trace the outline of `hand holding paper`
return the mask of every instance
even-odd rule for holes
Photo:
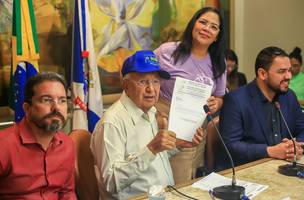
[[[197,128],[201,127],[202,124],[206,117],[203,108],[211,94],[212,89],[212,85],[210,85],[177,77],[175,83],[170,109],[169,120],[169,130],[170,130],[176,133],[177,138],[185,140],[190,142],[194,136],[196,132]]]
[[[147,146],[152,153],[156,155],[156,154],[165,150],[169,150],[176,147],[176,135],[174,132],[170,131],[167,130],[168,124],[167,119],[166,117],[162,117],[159,122],[159,131],[157,134],[151,141]]]
[[[206,135],[207,134],[204,134],[203,130],[201,127],[196,130],[196,134],[193,136],[192,141],[193,142],[185,141],[187,140],[177,139],[176,144],[177,147],[188,148],[194,147],[201,143],[203,139]]]

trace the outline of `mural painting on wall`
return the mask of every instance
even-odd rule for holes
[[[92,23],[97,60],[98,65],[101,72],[101,83],[104,94],[121,92],[120,72],[124,59],[139,49],[155,49],[163,42],[167,41],[178,40],[178,39],[186,24],[196,10],[202,7],[206,1],[198,0],[189,1],[187,0],[96,0],[91,6]]]
[[[68,35],[69,31],[67,30],[71,27],[72,21],[72,7],[74,0],[32,0],[33,6],[34,8],[40,53],[39,65],[41,71],[54,71],[65,74],[65,70],[70,64],[71,48],[67,48],[70,44],[71,36]],[[13,0],[1,0],[0,3],[0,97],[7,97],[10,78],[11,54],[11,44],[12,22],[12,10]],[[7,98],[0,98],[0,106],[7,105]]]
[[[67,40],[68,29],[72,23],[72,6],[73,0],[32,0],[35,13],[37,31],[41,56],[40,65],[62,65],[62,58],[57,58],[51,50],[57,51],[67,46],[65,46],[59,42],[58,43],[58,38],[63,38],[63,40]],[[10,46],[11,35],[12,29],[12,8],[13,0],[0,0],[0,9],[1,13],[0,22],[0,39],[2,43],[8,43],[8,46]],[[4,54],[1,50],[1,55]],[[10,64],[9,62],[4,64]]]
[[[187,23],[195,11],[205,5],[219,6],[219,0],[110,0],[90,0],[91,17],[95,47],[95,52],[100,74],[102,90],[103,94],[108,94],[121,92],[121,83],[120,70],[124,59],[139,49],[155,49],[162,43],[168,41],[174,41],[178,40]],[[40,57],[39,64],[42,71],[51,70],[64,74],[69,81],[71,65],[72,34],[72,26],[74,0],[32,0],[35,12],[36,22],[40,52]],[[13,0],[0,0],[0,48],[0,98],[5,92],[1,86],[8,87],[9,79],[10,61],[10,47],[12,15],[12,4]],[[4,104],[0,101],[0,105]]]

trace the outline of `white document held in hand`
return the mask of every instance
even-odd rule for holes
[[[184,140],[191,141],[195,133],[197,128],[201,126],[206,117],[203,107],[206,103],[211,94],[213,83],[213,81],[207,77],[205,78],[211,80],[204,81],[207,83],[202,83],[178,77],[177,76],[175,83],[171,103],[169,117],[169,125],[168,129],[176,133],[176,137]]]

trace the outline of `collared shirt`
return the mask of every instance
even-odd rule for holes
[[[28,125],[24,118],[21,122],[1,131],[0,132],[0,199],[13,199],[36,200],[44,199],[51,200],[69,200],[76,199],[74,188],[75,150],[73,142],[69,137],[60,132],[55,134],[47,150],[44,150],[41,145],[37,142]]]
[[[167,152],[165,151],[155,155],[147,148],[147,144],[153,139],[158,132],[157,122],[155,116],[156,109],[153,107],[146,113],[139,109],[124,92],[122,97],[108,109],[104,116],[98,123],[93,133],[91,143],[91,147],[95,160],[95,170],[101,194],[101,199],[124,199],[147,191],[150,186],[155,185],[173,185],[174,181]]]
[[[281,133],[282,129],[281,128],[281,120],[279,112],[275,104],[275,101],[278,101],[278,96],[276,95],[271,102],[266,98],[258,87],[257,85],[256,85],[258,93],[262,103],[262,109],[266,118],[267,124],[267,130],[269,130],[269,134],[267,134],[268,139],[269,143],[268,145],[272,146],[278,144],[282,142],[282,138]]]

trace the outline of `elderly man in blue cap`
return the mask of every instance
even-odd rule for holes
[[[174,184],[173,177],[169,161],[169,154],[176,152],[176,146],[189,145],[177,139],[174,132],[167,130],[167,119],[162,117],[160,126],[157,125],[155,105],[159,98],[160,84],[161,78],[169,80],[170,76],[168,72],[161,70],[156,57],[152,51],[148,50],[137,51],[137,52],[125,60],[122,68],[123,82],[123,93],[120,99],[110,107],[99,122],[94,131],[91,142],[91,147],[95,160],[95,171],[98,182],[100,193],[100,199],[127,199],[130,197],[147,191],[150,186],[155,185],[161,185],[165,186]],[[192,145],[196,145],[200,143],[202,139],[202,130],[198,129],[193,139]]]

